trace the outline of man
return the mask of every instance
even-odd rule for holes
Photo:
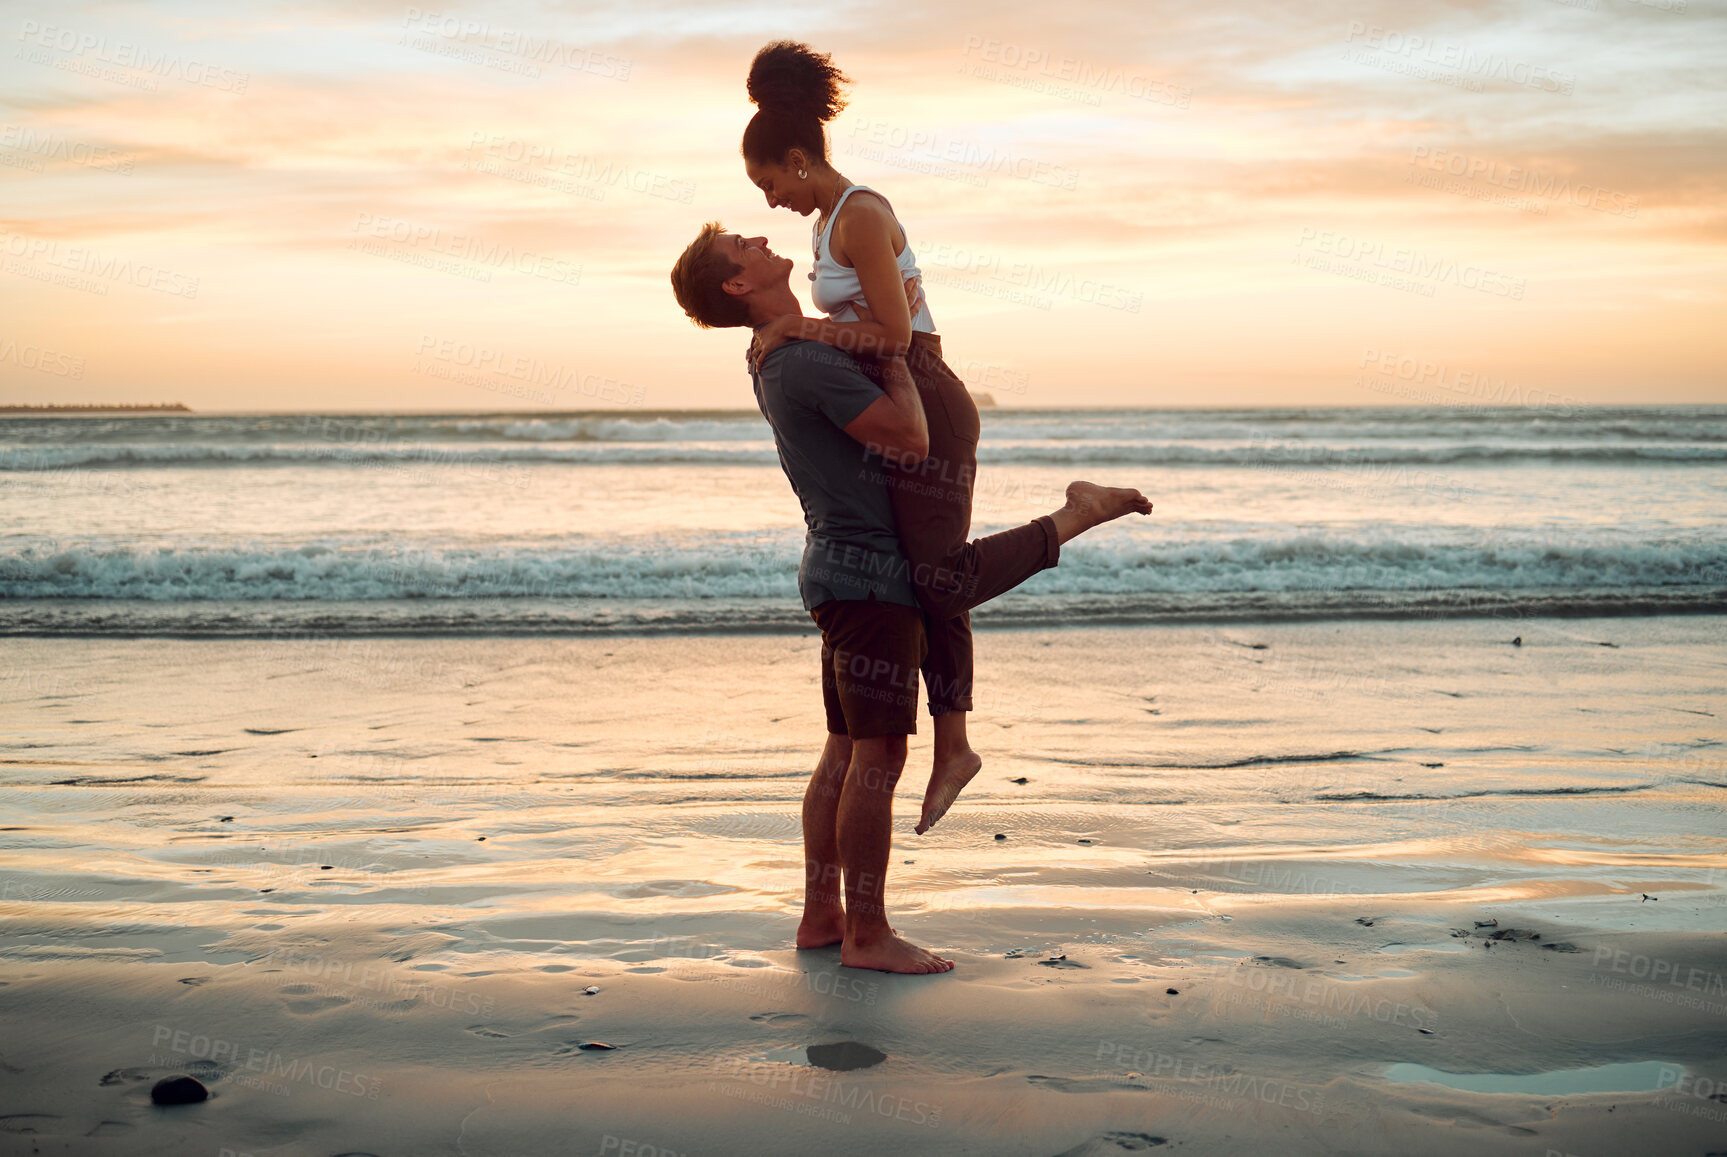
[[[903,363],[904,348],[883,344],[870,352],[882,358],[881,386],[869,380],[849,355],[817,342],[792,340],[769,352],[751,371],[758,405],[771,426],[782,467],[803,507],[808,534],[798,577],[802,601],[822,632],[822,684],[829,736],[804,798],[805,906],[795,941],[800,949],[840,944],[842,965],[893,972],[928,973],[951,971],[953,963],[896,935],[887,920],[884,906],[893,795],[907,755],[907,736],[916,732],[917,674],[927,652],[923,616],[896,531],[883,461],[914,466],[928,454],[929,432],[917,389]],[[703,327],[757,327],[802,309],[788,284],[793,262],[770,251],[764,238],[744,238],[710,222],[680,257],[670,276],[678,303]],[[1085,499],[1050,515],[1060,541],[1133,509],[1150,509],[1140,492],[1088,486]]]

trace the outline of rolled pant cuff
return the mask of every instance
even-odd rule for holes
[[[1058,532],[1052,517],[1045,515],[1033,520],[1043,528],[1046,540],[1045,568],[1051,568],[1058,565],[1060,556],[1060,541]]]

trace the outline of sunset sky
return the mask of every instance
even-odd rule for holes
[[[1372,404],[1422,399],[1727,402],[1727,8],[1716,0],[1344,4],[943,2],[912,6],[598,2],[417,6],[359,2],[98,4],[7,5],[0,101],[0,403],[182,401],[200,410],[730,408],[751,406],[741,331],[697,331],[672,302],[666,271],[703,221],[715,217],[799,260],[792,283],[807,303],[808,219],[769,209],[744,176],[736,144],[750,112],[743,75],[762,42],[789,36],[830,52],[853,79],[851,106],[830,128],[836,167],[890,196],[918,254],[951,365],[1006,406]]]

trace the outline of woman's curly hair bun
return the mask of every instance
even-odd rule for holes
[[[760,109],[811,117],[822,123],[833,120],[847,104],[840,86],[851,82],[832,62],[830,55],[816,52],[807,44],[783,40],[765,45],[753,59],[746,84],[749,97]]]

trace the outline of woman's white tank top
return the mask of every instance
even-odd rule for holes
[[[858,320],[854,304],[868,306],[856,269],[838,264],[831,254],[830,237],[834,222],[845,202],[855,191],[876,192],[862,185],[852,185],[843,192],[825,226],[817,233],[812,225],[815,262],[811,274],[813,304],[835,321],[842,322]],[[922,276],[908,239],[897,258],[902,281]],[[913,332],[936,333],[926,298],[911,318]]]

